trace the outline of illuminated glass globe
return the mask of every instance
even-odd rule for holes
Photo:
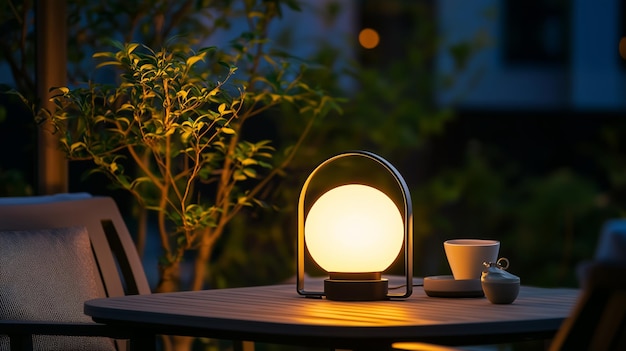
[[[323,194],[312,206],[306,218],[304,233],[305,241],[310,254],[317,264],[328,272],[346,272],[355,273],[382,272],[391,265],[402,248],[404,233],[403,217],[394,202],[385,194],[379,190],[369,186],[358,184],[350,184],[337,187]]]

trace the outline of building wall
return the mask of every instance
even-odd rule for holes
[[[560,9],[551,8],[545,1],[520,2],[501,0],[437,0],[437,17],[444,45],[437,58],[437,70],[444,74],[452,69],[452,61],[445,49],[447,44],[474,40],[478,35],[487,38],[488,45],[473,57],[469,69],[460,76],[453,90],[439,92],[440,102],[449,102],[454,97],[460,96],[459,106],[466,108],[551,110],[555,109],[594,110],[623,110],[626,106],[625,100],[624,72],[618,48],[622,25],[619,0],[604,0],[601,7],[597,2],[586,0],[565,1]],[[532,3],[535,7],[528,11],[524,11]],[[519,17],[526,17],[532,21],[521,21]],[[529,41],[533,34],[537,36],[534,42]],[[509,54],[512,50],[517,55],[517,59]],[[564,56],[557,56],[560,50],[564,52]],[[556,52],[555,57],[551,57],[551,52]]]

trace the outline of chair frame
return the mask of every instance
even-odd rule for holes
[[[589,266],[581,296],[575,308],[556,334],[550,346],[550,351],[569,350],[626,350],[626,265],[622,262],[596,261]]]
[[[77,226],[85,226],[88,231],[96,263],[99,269],[102,284],[106,297],[151,293],[149,285],[140,259],[131,236],[114,200],[109,197],[89,197],[77,199],[65,199],[61,201],[7,204],[0,204],[0,230],[28,230]],[[118,350],[128,350],[128,345],[124,339],[131,340],[130,344],[154,341],[155,335],[142,335],[140,331],[122,330],[96,323],[68,323],[32,321],[0,320],[0,335],[9,335],[11,351],[24,350],[32,350],[32,335],[102,336],[121,340],[116,340]]]

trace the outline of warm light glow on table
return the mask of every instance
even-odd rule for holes
[[[295,318],[302,323],[308,323],[316,325],[327,325],[332,324],[339,327],[378,326],[390,325],[390,326],[424,324],[430,324],[434,323],[432,320],[420,318],[412,311],[409,312],[401,303],[390,303],[387,301],[371,301],[364,304],[355,304],[351,302],[339,301],[334,301],[331,303],[319,303],[319,301],[307,301],[297,306],[293,305]]]

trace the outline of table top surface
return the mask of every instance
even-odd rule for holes
[[[500,338],[505,341],[519,336],[525,338],[529,336],[548,337],[556,331],[575,305],[580,290],[567,288],[551,289],[522,286],[518,297],[511,305],[493,305],[485,298],[439,298],[427,296],[420,286],[415,287],[411,298],[382,301],[348,302],[303,297],[297,294],[295,285],[279,285],[130,296],[92,300],[85,303],[85,313],[96,321],[121,326],[130,325],[160,334],[189,335],[247,340],[339,347],[412,340],[434,342],[444,341],[449,344],[473,344],[486,338]]]

